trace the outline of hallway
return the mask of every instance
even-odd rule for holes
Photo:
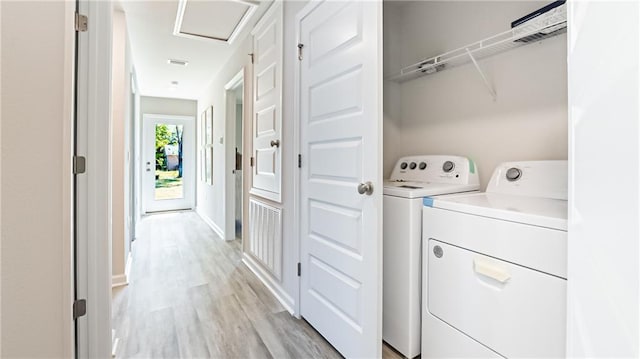
[[[337,358],[341,356],[307,323],[291,316],[241,261],[241,241],[225,242],[220,240],[194,211],[147,216],[140,223],[139,236],[133,245],[133,258],[129,285],[113,289],[113,324],[119,341],[116,358],[124,358]]]

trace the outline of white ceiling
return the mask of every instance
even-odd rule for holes
[[[236,40],[231,44],[222,41],[187,38],[173,35],[179,0],[134,1],[122,0],[120,6],[125,13],[133,60],[136,71],[138,90],[141,95],[148,96],[193,99],[197,99],[207,87],[218,72],[269,6],[272,1],[262,1]],[[239,19],[238,13],[242,11],[242,7],[235,6],[227,1],[216,0],[210,1],[188,0],[182,29],[196,28],[200,31],[224,31],[225,27],[215,26],[203,27],[203,20],[208,16],[212,24],[223,24],[228,29],[231,23],[227,19],[234,18]],[[168,59],[187,60],[188,66],[167,64]],[[171,84],[174,80],[178,82],[177,88]]]

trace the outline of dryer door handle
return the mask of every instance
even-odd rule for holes
[[[488,261],[477,257],[474,261],[474,271],[478,274],[492,279],[497,281],[501,283],[506,283],[511,277],[508,271],[503,268]]]

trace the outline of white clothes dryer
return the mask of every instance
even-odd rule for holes
[[[423,197],[472,191],[477,191],[479,187],[477,168],[472,160],[457,156],[435,156],[424,155],[403,157],[398,160],[389,180],[385,182],[383,193],[383,319],[383,340],[407,357],[412,358],[420,354],[420,325],[421,243]]]
[[[500,357],[513,358],[565,357],[565,344],[567,265],[567,161],[530,161],[504,163],[496,168],[485,193],[454,195],[443,198],[425,198],[423,214],[422,358]]]

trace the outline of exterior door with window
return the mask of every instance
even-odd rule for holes
[[[143,162],[142,209],[144,213],[163,211],[193,209],[195,193],[195,149],[194,118],[190,117],[176,116],[148,115],[146,113],[143,117],[142,145]]]

